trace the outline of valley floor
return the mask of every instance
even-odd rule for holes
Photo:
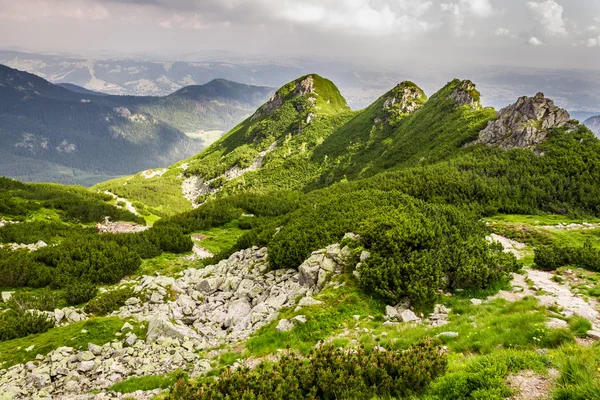
[[[305,354],[323,342],[339,347],[363,347],[384,351],[401,350],[426,337],[434,338],[448,355],[449,365],[446,374],[434,380],[421,399],[600,399],[600,273],[569,267],[544,272],[533,267],[533,250],[546,238],[576,245],[590,239],[595,247],[600,247],[600,221],[576,221],[558,217],[500,216],[487,220],[496,240],[521,259],[525,267],[509,281],[485,291],[459,291],[441,294],[437,306],[423,313],[409,310],[405,305],[387,305],[362,292],[346,263],[348,258],[342,245],[334,245],[315,253],[297,270],[266,272],[266,249],[246,249],[213,266],[204,266],[203,251],[214,253],[229,247],[242,233],[234,224],[194,234],[195,252],[183,255],[166,254],[143,262],[139,275],[105,289],[109,295],[116,290],[131,288],[135,295],[107,317],[96,317],[79,307],[56,310],[51,314],[60,325],[42,334],[0,342],[0,399],[162,399],[184,373],[193,383],[211,379],[226,368],[255,367],[262,362],[275,362],[290,350]]]

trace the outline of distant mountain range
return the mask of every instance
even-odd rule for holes
[[[0,176],[7,176],[29,181],[45,181],[91,185],[107,178],[131,173],[150,168],[165,166],[196,153],[204,147],[209,136],[214,141],[222,132],[231,128],[269,98],[273,92],[271,88],[244,85],[224,80],[215,80],[201,86],[190,86],[168,96],[158,97],[115,96],[98,93],[73,85],[58,86],[32,74],[0,65]]]
[[[71,83],[89,90],[118,95],[167,95],[186,86],[204,84],[218,78],[255,85],[278,87],[300,76],[316,72],[335,81],[351,108],[358,109],[369,106],[384,92],[398,83],[407,80],[418,82],[427,95],[431,95],[456,76],[469,76],[485,94],[481,104],[499,109],[513,102],[516,97],[526,94],[531,96],[540,91],[554,99],[557,105],[566,109],[576,118],[583,120],[600,113],[600,70],[559,70],[523,67],[491,66],[463,66],[459,69],[448,66],[414,66],[407,60],[406,66],[385,67],[372,64],[369,60],[351,63],[346,61],[321,58],[250,58],[242,55],[215,53],[192,54],[173,61],[105,56],[93,58],[71,55],[52,55],[0,50],[0,63],[38,75],[54,83]]]
[[[584,125],[586,125],[596,136],[600,137],[600,115],[598,115],[585,120]]]

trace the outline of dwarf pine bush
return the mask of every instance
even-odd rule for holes
[[[430,339],[415,344],[405,351],[388,351],[357,349],[344,349],[325,346],[313,349],[305,360],[294,353],[285,354],[276,364],[261,363],[254,371],[244,367],[234,371],[229,368],[223,371],[218,379],[195,385],[183,378],[179,379],[169,396],[170,400],[247,399],[280,399],[284,400],[317,399],[329,400],[340,399],[370,399],[376,396],[405,396],[420,393],[428,386],[431,381],[445,372],[447,367],[447,358]]]

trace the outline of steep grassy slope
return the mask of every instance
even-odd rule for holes
[[[328,164],[320,181],[319,185],[326,185],[344,178],[353,179],[369,176],[391,168],[409,167],[424,163],[432,163],[454,154],[466,143],[476,138],[478,133],[494,115],[495,111],[491,108],[483,109],[478,104],[479,94],[469,81],[454,80],[439,91],[426,102],[420,89],[410,82],[404,83],[387,93],[324,141],[314,153],[313,162],[320,164]],[[462,103],[454,99],[457,93],[465,93],[472,97],[472,102]],[[406,90],[414,90],[415,105],[410,106],[411,95],[402,97]],[[463,85],[472,86],[471,94],[464,90]]]
[[[187,137],[186,132],[197,134],[204,131],[227,130],[250,113],[270,95],[271,88],[255,87],[222,81],[186,88],[187,92],[164,97],[107,96],[76,92],[52,84],[34,75],[0,66],[0,145],[5,156],[0,159],[0,173],[7,176],[25,178],[32,181],[43,180],[71,183],[87,183],[102,180],[109,176],[124,175],[148,168],[165,166],[196,153],[203,148],[203,141]],[[42,171],[33,168],[23,171],[21,159],[28,159],[43,166]]]

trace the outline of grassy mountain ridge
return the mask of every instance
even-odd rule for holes
[[[123,175],[144,169],[169,165],[202,149],[203,141],[189,138],[185,132],[200,132],[226,129],[248,114],[270,94],[271,89],[244,85],[224,81],[207,84],[208,90],[205,95],[196,99],[188,98],[177,93],[164,97],[109,96],[75,92],[52,84],[39,77],[0,65],[0,121],[0,139],[4,153],[45,163],[48,169],[39,174],[25,174],[19,170],[20,164],[11,163],[8,157],[0,161],[2,173],[8,176],[23,177],[28,175],[29,180],[44,179],[69,183],[93,181],[92,176],[97,175],[96,181],[111,175]],[[89,176],[82,180],[77,179],[78,170],[87,172]],[[62,169],[71,169],[73,180],[63,173]],[[203,87],[193,87],[189,90],[203,90]],[[227,93],[219,94],[220,89],[227,89]]]

